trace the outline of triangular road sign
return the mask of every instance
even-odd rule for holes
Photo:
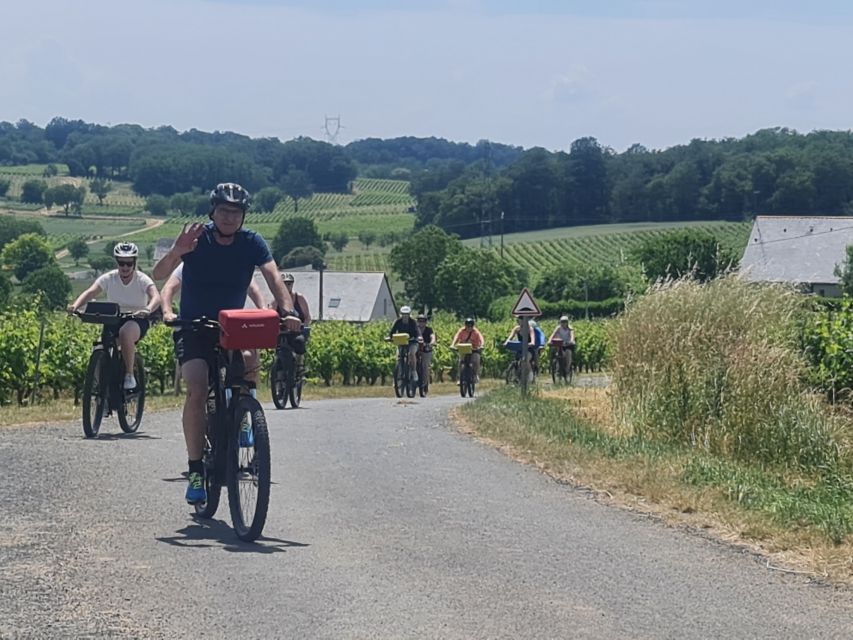
[[[536,317],[541,315],[540,309],[529,290],[525,287],[522,291],[518,299],[511,312],[513,316],[520,317]]]

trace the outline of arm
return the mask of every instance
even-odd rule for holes
[[[299,305],[302,312],[304,316],[303,321],[304,326],[311,326],[312,318],[310,314],[310,310],[307,301],[303,295],[299,293],[296,294],[299,300]]]
[[[252,301],[256,307],[256,308],[261,309],[267,308],[268,305],[265,303],[260,289],[252,278],[247,292],[248,296]]]
[[[147,316],[153,313],[161,306],[161,297],[155,285],[151,284],[147,289],[146,292],[148,296],[148,302],[145,309]]]
[[[461,330],[459,330],[454,336],[454,337],[451,343],[450,348],[454,348],[456,345],[460,336],[461,332]]]
[[[163,309],[163,314],[164,320],[170,321],[175,319],[176,316],[173,309],[173,298],[175,294],[181,287],[181,281],[172,273],[166,282],[161,292],[161,305]]]
[[[83,292],[78,297],[68,308],[69,313],[80,309],[82,307],[89,301],[98,296],[102,291],[100,286],[97,281]]]
[[[434,329],[431,333],[430,338],[430,345],[432,346],[436,345],[437,341],[436,336]]]

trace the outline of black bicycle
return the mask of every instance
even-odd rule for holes
[[[283,333],[279,337],[276,353],[270,372],[269,380],[273,402],[277,409],[284,409],[289,399],[292,408],[298,408],[301,402],[304,379],[304,359],[297,356],[294,352],[287,334]]]
[[[550,341],[550,370],[553,383],[557,384],[560,380],[567,384],[571,384],[572,380],[572,371],[571,360],[573,355],[571,345],[565,345],[561,339],[556,338]],[[568,366],[566,361],[568,358]]]
[[[74,312],[83,322],[101,324],[102,328],[100,339],[94,343],[85,375],[82,399],[82,418],[84,434],[89,439],[98,435],[103,418],[116,413],[122,432],[135,433],[141,424],[144,408],[146,391],[144,362],[142,357],[137,351],[134,363],[135,388],[127,390],[123,388],[124,366],[121,351],[117,342],[118,331],[123,322],[133,317],[131,313],[121,313],[118,303],[89,302],[83,312]]]
[[[504,345],[513,355],[512,359],[504,372],[504,376],[506,384],[520,384],[521,380],[521,367],[522,353],[516,343],[511,342]],[[531,375],[530,382],[533,382],[538,374],[538,367],[532,353],[529,362]]]
[[[232,524],[239,539],[252,542],[261,535],[268,511],[271,480],[271,458],[269,434],[264,412],[259,402],[250,395],[250,385],[245,378],[245,367],[241,351],[223,349],[219,343],[220,326],[218,322],[205,318],[192,320],[177,320],[165,322],[169,326],[202,333],[214,346],[212,354],[208,361],[209,380],[206,407],[206,431],[203,458],[206,501],[195,505],[196,514],[203,518],[212,518],[218,509],[222,486],[227,486]]]
[[[407,334],[394,334],[391,339],[397,348],[397,355],[393,378],[395,395],[400,399],[404,394],[410,398],[414,398],[417,392],[418,382],[414,378],[410,369],[408,354],[410,344],[417,342],[417,339],[413,339]]]
[[[462,343],[456,345],[455,349],[458,353],[460,357],[459,370],[459,385],[460,393],[463,398],[467,396],[473,398],[474,396],[476,381],[472,359],[474,352],[471,344]]]

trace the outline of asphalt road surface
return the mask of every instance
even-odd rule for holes
[[[297,411],[268,411],[272,435],[274,484],[265,535],[257,544],[241,544],[232,534],[225,498],[214,521],[195,521],[183,500],[185,456],[177,412],[148,415],[137,437],[122,436],[113,420],[107,421],[98,440],[85,441],[79,424],[0,429],[0,638],[13,638],[609,638],[853,638],[853,593],[812,583],[806,577],[770,571],[752,555],[597,502],[456,432],[447,422],[447,411],[461,399],[445,397],[409,403],[380,399],[316,401]]]

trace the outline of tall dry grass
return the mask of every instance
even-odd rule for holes
[[[713,454],[768,466],[820,472],[829,476],[849,471],[850,453],[845,447],[851,432],[850,421],[836,414],[804,382],[805,362],[798,350],[798,329],[804,313],[804,297],[789,288],[776,285],[754,285],[731,275],[702,284],[687,279],[660,283],[639,300],[614,324],[613,392],[614,410],[622,428],[635,435],[656,440],[685,443]]]

